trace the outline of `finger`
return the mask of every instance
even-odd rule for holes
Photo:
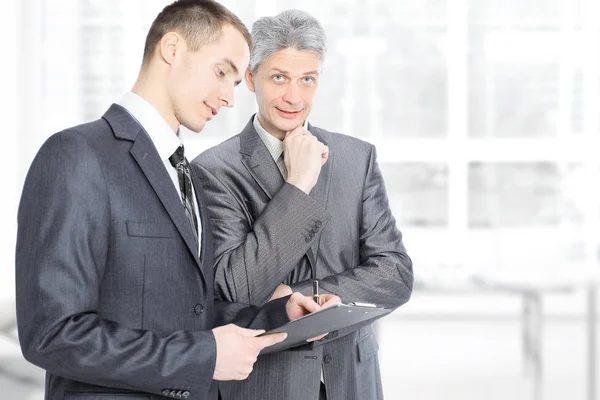
[[[284,138],[284,143],[286,143],[290,141],[293,138],[300,135],[297,131],[297,128],[290,131],[287,131]]]
[[[317,341],[325,337],[329,333],[325,333],[325,334],[312,338],[307,340],[307,342],[312,342]]]
[[[302,129],[302,135],[305,135],[310,137],[314,137],[311,132],[306,129],[301,125],[302,126],[298,127]]]
[[[255,338],[255,347],[259,351],[266,347],[268,347],[281,342],[287,337],[287,333],[274,333],[276,334],[271,334],[260,337]]]
[[[255,337],[265,332],[265,330],[256,330],[238,327],[237,327],[240,335],[246,337]]]
[[[341,298],[338,296],[333,294],[327,293],[322,295],[321,296],[320,298],[324,301],[328,301],[333,299],[333,300],[341,302]]]
[[[312,298],[307,297],[298,292],[295,292],[290,299],[290,302],[302,308],[310,313],[320,310],[320,306],[312,300]]]
[[[328,146],[324,145],[323,148],[321,155],[321,163],[322,167],[327,161],[329,156],[329,150]]]
[[[291,131],[287,133],[285,138],[298,136],[302,135],[305,130],[304,129],[302,126],[298,126]]]
[[[320,304],[322,308],[324,308],[332,305],[335,304],[341,303],[341,299],[340,298],[336,296],[332,296],[331,298],[327,297],[324,298],[325,301],[321,304]]]

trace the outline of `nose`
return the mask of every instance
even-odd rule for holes
[[[301,102],[300,90],[298,86],[294,84],[290,84],[286,89],[283,98],[284,101],[290,104],[297,104]]]
[[[220,96],[220,101],[222,106],[225,107],[233,107],[235,102],[234,97],[234,86],[226,85],[223,89]]]

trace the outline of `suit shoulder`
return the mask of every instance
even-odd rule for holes
[[[89,188],[97,178],[102,180],[102,166],[98,159],[99,152],[97,146],[92,143],[87,136],[87,131],[80,126],[64,129],[52,135],[41,146],[29,167],[26,182],[35,182],[34,186],[39,185],[40,181],[64,183],[64,176],[69,176],[68,183],[75,185],[82,185]],[[75,186],[67,186],[71,188]]]
[[[225,164],[229,164],[237,158],[231,156],[237,154],[240,152],[240,133],[230,138],[219,144],[205,150],[192,161],[192,164],[196,164],[206,168],[213,168]]]
[[[46,143],[51,144],[55,142],[62,142],[66,144],[71,143],[86,142],[90,145],[97,138],[99,134],[111,132],[110,127],[106,121],[101,119],[95,121],[89,122],[68,128],[58,132],[52,135],[47,139]]]
[[[61,131],[55,133],[48,137],[42,146],[42,148],[59,144],[64,145],[68,145],[72,144],[83,143],[86,141],[86,131],[85,126],[92,123],[87,123],[67,128]]]
[[[374,149],[374,145],[366,141],[346,134],[330,131],[317,127],[312,127],[317,130],[317,134],[320,134],[327,142],[329,146],[355,154],[364,154],[369,155]]]
[[[71,127],[55,133],[48,137],[38,150],[35,159],[40,162],[53,164],[53,159],[57,157],[61,159],[68,159],[72,163],[78,165],[83,164],[88,165],[97,161],[101,155],[102,144],[110,134],[111,130],[107,123],[102,120],[95,121]]]

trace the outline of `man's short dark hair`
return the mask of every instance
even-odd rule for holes
[[[190,51],[196,51],[206,45],[216,42],[220,38],[223,26],[230,25],[239,31],[245,38],[251,48],[251,37],[246,26],[242,23],[240,19],[223,5],[213,0],[177,0],[163,9],[155,19],[147,35],[144,50],[143,65],[147,65],[151,59],[157,44],[167,32],[176,32],[182,35]]]

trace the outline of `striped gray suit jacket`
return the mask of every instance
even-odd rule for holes
[[[215,251],[215,294],[218,299],[260,305],[266,302],[279,283],[283,282],[308,295],[311,289],[311,271],[307,253],[311,250],[316,260],[317,277],[323,290],[340,296],[343,302],[359,301],[373,303],[395,309],[409,300],[413,281],[412,264],[402,243],[402,236],[390,211],[383,179],[377,164],[374,146],[352,137],[328,131],[309,125],[309,131],[330,148],[330,155],[320,174],[318,181],[309,196],[292,185],[285,183],[272,157],[254,129],[251,119],[243,131],[225,142],[204,152],[191,163],[205,190],[208,212],[212,222]],[[329,400],[355,400],[382,399],[382,391],[377,354],[378,347],[371,325],[357,329],[331,333],[319,342],[282,352],[260,356],[251,375],[246,381],[220,384],[223,400],[317,399],[322,367]]]

